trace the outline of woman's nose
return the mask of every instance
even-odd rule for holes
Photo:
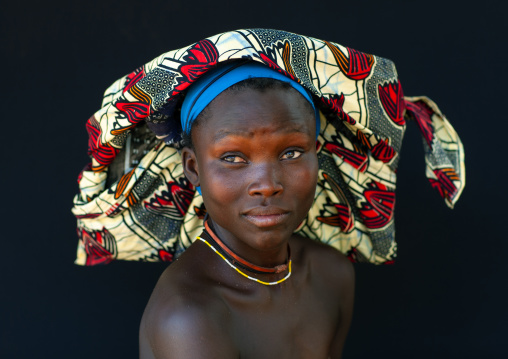
[[[268,163],[262,163],[264,164],[255,165],[252,173],[251,182],[248,187],[248,191],[249,195],[254,196],[259,196],[268,197],[273,196],[279,194],[283,192],[283,186],[281,180],[281,170],[276,164]]]

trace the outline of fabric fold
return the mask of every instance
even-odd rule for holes
[[[428,98],[423,97],[404,97],[406,109],[406,118],[415,121],[422,135],[424,149],[426,168],[426,175],[433,188],[437,189],[440,195],[448,206],[452,209],[459,198],[465,185],[465,168],[464,151],[462,143],[458,135],[450,123],[442,113],[434,102]]]

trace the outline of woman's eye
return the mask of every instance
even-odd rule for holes
[[[302,154],[302,152],[297,150],[291,150],[286,152],[282,155],[282,159],[294,159],[300,157]]]
[[[242,163],[246,161],[242,158],[238,156],[232,155],[228,155],[230,156],[226,156],[222,157],[222,160],[226,162],[233,163]]]

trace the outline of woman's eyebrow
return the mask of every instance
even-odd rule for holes
[[[232,131],[227,129],[223,129],[218,131],[214,134],[213,141],[217,142],[228,136],[241,137],[245,137],[247,138],[254,137],[254,132],[250,131],[244,131],[240,130]],[[286,134],[297,133],[308,134],[308,130],[307,126],[299,125],[300,126],[281,127],[277,130]]]
[[[213,142],[217,142],[221,140],[226,137],[231,136],[236,136],[249,137],[248,135],[244,135],[248,132],[244,131],[238,131],[222,130],[218,130],[220,131],[216,132],[213,138]]]

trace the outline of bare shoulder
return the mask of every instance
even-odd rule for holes
[[[334,321],[335,332],[329,350],[329,358],[341,358],[344,344],[348,332],[352,317],[354,301],[354,269],[352,264],[342,253],[330,246],[322,243],[298,236],[293,236],[291,244],[298,250],[297,256],[306,264],[307,271],[306,275],[310,280],[315,291],[319,296],[320,305],[330,314]]]
[[[354,267],[348,258],[338,250],[326,244],[310,239],[294,235],[291,242],[295,244],[300,251],[301,255],[310,266],[311,270],[315,272],[329,283],[335,283],[344,287],[345,288],[351,288],[354,284]]]
[[[215,357],[228,358],[234,356],[234,347],[230,342],[227,326],[223,325],[227,322],[228,311],[224,304],[219,297],[213,295],[212,286],[207,283],[208,278],[200,271],[188,266],[185,257],[168,267],[159,280],[146,307],[140,326],[140,358],[211,358]]]

